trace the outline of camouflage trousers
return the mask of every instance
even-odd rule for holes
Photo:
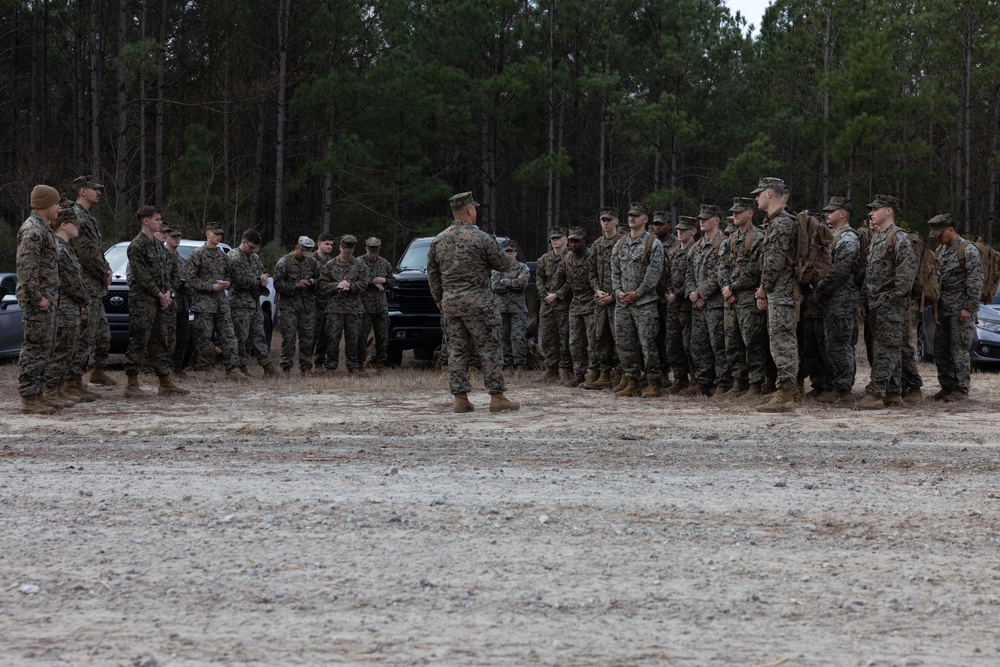
[[[725,311],[726,348],[730,362],[733,379],[747,380],[751,385],[764,381],[764,358],[762,341],[766,322],[765,314],[753,305],[726,304]]]
[[[902,352],[903,342],[908,333],[906,308],[884,306],[867,312],[866,328],[870,327],[872,332],[873,352],[870,380],[865,390],[866,394],[884,397],[888,394],[900,394],[902,389]]]
[[[770,351],[776,368],[776,386],[781,389],[792,390],[796,388],[797,384],[799,365],[799,358],[796,331],[797,325],[797,310],[794,304],[775,304],[769,300],[767,314],[767,327]]]
[[[597,370],[596,355],[593,351],[596,349],[596,339],[594,325],[595,316],[593,311],[580,313],[571,313],[569,317],[569,335],[570,353],[573,364],[573,371],[576,376],[585,376],[589,370]]]
[[[659,360],[655,343],[658,325],[656,303],[642,305],[618,306],[615,315],[615,338],[624,376],[637,381],[640,377],[641,369],[645,371],[648,380],[657,381],[662,379]],[[642,361],[644,361],[644,369],[639,368]]]
[[[168,346],[173,350],[172,355],[172,366],[175,368],[182,368],[185,364],[185,358],[190,340],[190,324],[189,312],[186,301],[182,301],[174,303],[174,327],[173,344]]]
[[[223,311],[214,313],[208,312],[194,312],[194,326],[197,337],[197,349],[201,366],[213,365],[215,361],[215,344],[212,340],[212,334],[215,333],[222,355],[222,362],[226,369],[238,367],[240,363],[231,311],[227,306]]]
[[[821,311],[812,311],[806,316],[802,317],[800,325],[801,330],[800,345],[800,376],[810,378],[812,387],[818,389],[829,389],[832,385],[830,378],[831,374],[827,351],[826,333],[825,326]]]
[[[325,362],[327,350],[329,346],[326,331],[326,316],[325,307],[318,304],[314,324],[313,351],[313,362],[315,368],[325,367]]]
[[[856,377],[856,348],[858,340],[858,326],[856,310],[850,303],[847,308],[828,307],[824,313],[825,340],[829,372],[828,378],[830,388],[842,391],[850,391],[853,387]]]
[[[363,366],[368,354],[368,333],[374,331],[375,350],[374,363],[384,365],[387,360],[388,339],[389,331],[389,321],[388,310],[381,312],[371,313],[367,312],[359,316],[359,332],[357,340],[359,364]]]
[[[528,317],[526,312],[501,313],[503,356],[505,366],[516,365],[526,365],[527,361],[526,344],[526,335],[528,324]]]
[[[143,372],[146,367],[157,375],[166,375],[170,373],[170,352],[168,348],[168,328],[174,325],[172,314],[160,306],[159,301],[154,297],[132,295],[129,300],[129,343],[126,355],[125,371],[127,376],[137,376]]]
[[[324,364],[324,369],[333,370],[339,368],[341,339],[344,341],[344,348],[345,364],[347,369],[357,369],[360,365],[358,354],[359,347],[358,343],[362,314],[350,313],[336,313],[326,312],[325,317],[327,347]]]
[[[47,311],[22,310],[23,337],[19,360],[18,390],[21,397],[38,396],[44,389],[56,335],[56,307],[54,303]]]
[[[81,319],[85,311],[76,303],[66,299],[67,303],[60,303],[56,316],[56,334],[51,361],[47,370],[47,377],[46,386],[54,389],[60,387],[69,376],[70,369],[80,343]]]
[[[253,309],[241,308],[231,310],[234,333],[237,345],[237,353],[240,367],[248,364],[252,355],[262,367],[272,363],[270,352],[264,328],[264,314],[259,306]]]
[[[596,361],[598,368],[603,372],[608,373],[618,365],[617,350],[614,337],[616,307],[613,303],[609,305],[596,305],[595,309],[594,322]]]
[[[904,390],[909,389],[922,388],[923,382],[917,365],[916,352],[917,322],[922,316],[922,309],[919,301],[911,303],[906,315],[906,331],[901,347],[902,362],[901,373],[901,385]]]
[[[666,344],[667,332],[667,318],[668,304],[664,301],[657,301],[657,310],[658,330],[656,340],[656,347],[660,362],[661,372],[666,379],[669,375],[671,366]]]
[[[693,375],[698,383],[707,387],[715,386],[728,387],[732,386],[732,372],[725,345],[725,317],[724,308],[692,308],[690,349],[693,366]]]
[[[289,306],[282,306],[279,310],[279,316],[282,339],[280,366],[284,369],[291,369],[294,365],[296,354],[296,343],[298,343],[298,358],[300,370],[310,370],[313,366],[312,358],[313,354],[315,325],[317,315],[314,308]]]
[[[569,315],[568,310],[552,310],[539,315],[539,320],[541,345],[545,356],[545,365],[549,368],[562,368],[569,369],[573,366],[569,346]]]
[[[67,377],[82,377],[95,357],[95,346],[97,339],[98,329],[108,330],[107,344],[104,349],[103,359],[107,359],[107,352],[110,341],[110,336],[103,303],[99,296],[91,295],[91,300],[87,308],[81,309],[80,318],[79,340],[75,352],[67,370]],[[103,361],[100,367],[103,368]]]
[[[692,366],[690,358],[691,310],[668,306],[665,322],[666,322],[665,349],[673,374],[674,380],[686,379]]]
[[[939,383],[942,389],[968,392],[970,388],[970,376],[971,370],[969,349],[973,338],[975,315],[962,323],[957,314],[952,316],[940,316],[934,335],[934,357]]]
[[[475,315],[447,318],[449,390],[453,395],[472,391],[467,372],[469,365],[475,361],[474,356],[478,356],[480,368],[484,379],[484,383],[490,394],[505,393],[506,387],[502,369],[501,316],[496,310]]]

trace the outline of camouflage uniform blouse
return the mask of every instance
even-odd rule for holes
[[[78,308],[86,308],[90,302],[90,296],[82,280],[82,271],[81,266],[70,244],[60,237],[56,237],[57,245],[57,256],[60,284],[60,308],[71,303]]]
[[[267,288],[260,285],[260,277],[265,271],[260,257],[255,253],[248,254],[237,247],[232,249],[226,254],[230,267],[230,279],[232,283],[229,296],[231,309],[252,310],[259,306],[259,297],[268,294]]]
[[[756,307],[755,289],[760,284],[761,264],[760,258],[765,236],[764,232],[755,226],[751,225],[745,230],[737,230],[727,240],[730,259],[729,281],[725,283],[736,295],[738,305]],[[747,238],[751,239],[749,249],[747,245]]]
[[[93,297],[103,297],[107,292],[106,279],[110,269],[104,255],[103,241],[97,225],[96,218],[82,205],[77,203],[73,206],[75,215],[81,221],[79,235],[69,242],[75,252],[81,267],[84,284],[89,294]]]
[[[696,292],[706,303],[706,307],[713,308],[723,307],[724,303],[721,293],[718,272],[719,249],[725,238],[720,232],[711,239],[703,237],[694,244],[689,254],[690,269],[687,276],[686,293]]]
[[[856,267],[860,260],[861,244],[857,233],[847,224],[834,232],[834,244],[832,252],[832,263],[827,273],[816,286],[815,291],[821,303],[826,306],[843,304],[849,307],[857,307],[859,296],[855,278]]]
[[[496,300],[490,288],[491,270],[505,271],[511,267],[512,261],[506,257],[495,240],[475,226],[457,220],[434,238],[428,253],[427,265],[428,279],[432,296],[445,317],[473,316],[496,311]]]
[[[565,273],[560,272],[561,265],[569,251],[567,250],[560,256],[551,251],[546,253],[538,260],[536,268],[536,284],[541,302],[540,311],[543,314],[554,311],[568,311],[571,292],[565,281]],[[558,298],[551,306],[543,300],[551,294],[556,294]]]
[[[688,311],[691,309],[691,303],[685,291],[690,265],[689,253],[692,247],[684,248],[678,242],[671,250],[665,260],[669,265],[670,278],[667,287],[667,294],[673,294],[679,302],[672,308]]]
[[[514,266],[505,271],[491,271],[491,286],[497,298],[500,313],[527,313],[527,307],[524,292],[530,278],[530,271],[527,265],[521,262],[515,262]]]
[[[572,296],[569,311],[573,315],[579,315],[592,313],[596,304],[595,289],[591,279],[591,251],[587,247],[579,258],[571,252],[567,251],[563,256],[562,271],[565,276],[566,285],[569,289]]]
[[[296,284],[303,279],[318,279],[320,272],[320,264],[314,257],[304,254],[302,259],[296,259],[294,253],[288,253],[276,262],[273,274],[274,286],[286,306],[297,308],[314,308],[316,303],[314,286],[305,287],[301,289],[296,289]]]
[[[663,255],[662,246],[658,239],[653,238],[648,264],[643,267],[646,239],[652,235],[646,230],[637,239],[628,234],[622,238],[616,246],[612,258],[612,286],[618,307],[640,306],[657,302],[656,287],[663,269]],[[626,293],[635,291],[639,299],[633,304],[622,304],[618,299],[618,292]]]
[[[613,289],[611,271],[611,257],[616,244],[623,237],[617,233],[610,239],[602,234],[591,246],[591,275],[595,290],[601,290],[611,295]]]
[[[950,247],[942,244],[937,251],[940,265],[940,276],[941,294],[938,306],[938,315],[946,317],[959,315],[962,309],[975,314],[979,308],[979,298],[984,278],[980,252],[972,242],[965,242],[964,255],[964,263],[962,259],[962,252],[963,239],[956,234],[956,242]]]
[[[316,290],[326,299],[326,312],[334,314],[364,314],[365,310],[362,299],[362,295],[368,286],[368,280],[366,268],[360,258],[341,259],[339,253],[324,264],[317,280]],[[349,291],[339,291],[337,285],[345,280],[351,284]]]
[[[225,290],[212,291],[212,286],[219,280],[228,280],[232,282],[230,263],[225,252],[221,248],[217,247],[210,249],[202,245],[193,252],[188,262],[188,283],[193,289],[190,308],[191,312],[219,313],[227,311],[230,307],[229,298]]]
[[[901,318],[906,313],[916,272],[916,260],[911,241],[906,231],[893,224],[887,230],[872,234],[866,265],[865,288],[862,293],[862,303],[868,308],[873,309],[883,307],[887,310],[898,311]]]
[[[56,249],[56,238],[51,228],[36,214],[32,213],[21,226],[17,234],[16,268],[18,280],[16,291],[18,302],[23,312],[36,312],[42,299],[48,299],[53,309],[58,305],[60,287]]]
[[[395,285],[396,281],[392,273],[392,267],[388,260],[380,256],[372,260],[366,253],[356,260],[361,264],[367,282],[366,289],[362,292],[361,297],[365,313],[382,313],[388,311],[386,290],[390,289]],[[372,281],[376,277],[385,278],[384,290],[380,291]]]
[[[777,305],[796,305],[795,269],[794,252],[797,241],[795,221],[786,211],[780,210],[766,220],[766,230],[762,253],[761,286],[767,293],[769,303]]]
[[[137,293],[150,299],[157,300],[160,293],[169,292],[172,264],[162,243],[152,237],[140,232],[131,242],[127,250],[129,263],[127,277],[130,290],[130,299]]]

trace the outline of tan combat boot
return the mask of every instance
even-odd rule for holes
[[[45,387],[40,395],[40,400],[46,404],[50,405],[58,411],[74,404],[67,401],[64,401],[58,394],[55,388],[51,387]]]
[[[729,391],[725,393],[726,398],[734,399],[742,396],[748,392],[750,387],[748,379],[745,378],[735,379],[733,385]]]
[[[945,402],[958,402],[967,401],[969,397],[968,391],[957,389],[955,389],[946,394],[941,400]]]
[[[465,413],[474,411],[474,405],[469,400],[466,392],[456,393],[454,397],[454,413]]]
[[[127,384],[123,394],[125,398],[142,398],[146,396],[146,392],[143,392],[139,384],[139,378],[135,375],[127,375]]]
[[[53,414],[57,411],[54,407],[42,401],[39,395],[21,397],[20,412],[27,414],[41,414],[46,415]]]
[[[768,395],[773,393],[777,390],[775,381],[772,379],[766,379],[763,384],[760,392],[764,395]]]
[[[588,370],[585,378],[584,379],[584,384],[594,382],[598,380],[601,374],[601,373],[597,368]]]
[[[58,385],[53,391],[63,402],[65,407],[71,407],[81,402],[81,400],[73,396],[71,396],[65,393],[63,385]]]
[[[93,384],[105,386],[115,386],[119,383],[104,373],[103,369],[95,368],[91,373],[89,382]]]
[[[563,382],[563,386],[570,388],[574,388],[579,386],[585,382],[585,376],[581,375],[577,375],[573,374],[575,375],[570,375],[569,379]]]
[[[225,377],[226,379],[233,382],[244,383],[250,381],[249,377],[241,373],[239,367],[234,367],[226,368]]]
[[[612,391],[618,391],[620,387],[624,387],[623,382],[627,381],[620,369],[621,368],[613,368],[610,372],[610,380],[611,384],[609,388]]]
[[[680,377],[675,377],[673,384],[666,390],[666,394],[671,396],[683,394],[683,393],[689,386],[689,382],[688,377],[685,375]]]
[[[543,382],[554,383],[558,381],[559,377],[559,369],[556,367],[547,367],[545,372],[541,379]]]
[[[752,398],[756,398],[762,396],[762,382],[756,382],[758,383],[749,384],[747,390],[743,393],[742,397]]]
[[[254,379],[248,368],[246,364],[240,364],[239,369],[240,373],[249,379]]]
[[[921,388],[917,387],[904,389],[901,398],[908,405],[916,405],[924,401],[924,396]]]
[[[793,410],[798,392],[797,388],[787,389],[782,389],[777,390],[768,401],[756,407],[756,411],[766,413],[772,413],[789,412]]]
[[[642,394],[642,389],[638,381],[634,379],[626,378],[624,380],[624,386],[619,390],[615,392],[615,396],[620,398],[629,397],[638,397]]]
[[[681,394],[683,396],[712,396],[712,388],[705,385],[701,385],[699,382],[688,386]]]
[[[860,410],[877,410],[884,409],[886,406],[883,397],[878,396],[866,393],[861,400],[853,404],[853,409]]]
[[[278,371],[274,367],[272,363],[269,363],[263,366],[264,378],[268,379],[272,378],[277,377]]]
[[[611,383],[610,375],[605,371],[601,371],[598,377],[593,381],[589,380],[582,385],[582,388],[588,390],[598,390],[610,387]]]
[[[97,399],[98,395],[91,392],[83,386],[81,377],[77,377],[67,379],[64,384],[63,390],[66,395],[76,399],[79,402],[91,402]]]
[[[650,380],[648,383],[646,388],[642,395],[643,398],[647,398],[662,397],[662,382],[659,380]]]
[[[519,410],[520,406],[518,402],[507,399],[503,393],[491,394],[491,397],[489,411],[493,412],[514,411]]]
[[[560,368],[559,373],[559,382],[564,385],[570,381],[574,378],[574,374],[571,368]]]
[[[159,383],[158,394],[162,395],[166,394],[181,395],[185,395],[189,394],[189,391],[173,384],[170,375],[158,375]]]
[[[816,399],[819,403],[831,404],[839,402],[849,401],[852,397],[851,391],[842,389],[827,389],[821,396]]]
[[[820,387],[813,387],[810,391],[805,394],[806,398],[814,399],[818,399],[830,391],[830,390]]]

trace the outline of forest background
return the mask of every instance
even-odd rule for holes
[[[384,256],[397,257],[410,237],[440,232],[450,218],[445,201],[454,191],[473,190],[481,204],[480,227],[520,240],[530,258],[546,250],[547,227],[581,225],[596,235],[597,208],[640,200],[673,216],[696,213],[701,202],[728,206],[733,196],[745,196],[763,175],[783,177],[792,189],[791,207],[817,209],[833,194],[853,198],[856,225],[874,193],[897,194],[905,226],[926,232],[926,219],[946,211],[957,217],[961,232],[993,240],[997,225],[1000,120],[1000,1],[776,0],[756,27],[717,0],[212,0],[0,0],[0,189],[0,268],[13,268],[13,243],[34,183],[47,183],[67,192],[74,176],[94,173],[107,187],[97,213],[107,244],[131,238],[139,229],[133,213],[141,202],[163,206],[164,218],[198,239],[206,221],[222,221],[231,240],[246,228],[257,228],[273,248],[289,248],[300,234],[341,233],[382,236]]]

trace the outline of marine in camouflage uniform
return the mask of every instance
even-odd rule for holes
[[[378,237],[369,237],[365,242],[367,252],[358,259],[366,274],[367,286],[361,295],[364,311],[359,320],[358,351],[359,364],[363,366],[367,356],[367,340],[369,331],[374,331],[375,347],[374,367],[383,368],[387,361],[389,326],[389,320],[386,290],[391,289],[396,283],[390,262],[378,254],[382,243]]]
[[[544,379],[554,381],[558,378],[561,372],[563,380],[568,380],[572,370],[572,361],[569,345],[569,308],[572,291],[565,282],[565,274],[559,271],[566,254],[566,230],[561,228],[552,228],[549,233],[552,249],[538,259],[536,267],[536,283],[540,300],[539,323],[540,339],[545,359],[546,372]]]
[[[670,387],[669,373],[671,366],[666,346],[666,323],[668,307],[667,295],[667,287],[670,281],[670,263],[666,260],[676,243],[676,239],[670,219],[665,211],[655,211],[652,218],[652,232],[660,242],[664,253],[664,265],[657,288],[657,295],[658,331],[656,343],[662,374],[663,387]]]
[[[357,343],[364,310],[362,296],[368,285],[368,272],[361,259],[352,256],[358,240],[352,235],[345,235],[341,238],[339,254],[324,264],[316,283],[317,292],[326,298],[326,330],[328,346],[325,357],[325,371],[332,373],[339,366],[341,338],[344,342],[346,367],[351,374],[363,373],[361,367],[363,360],[359,359],[359,347]]]
[[[448,321],[448,354],[449,388],[455,399],[454,412],[468,412],[474,409],[467,395],[472,388],[467,376],[468,365],[472,362],[470,351],[477,354],[485,385],[491,395],[490,412],[518,410],[520,405],[504,397],[506,387],[503,374],[502,343],[500,338],[501,320],[494,295],[490,288],[491,270],[507,271],[513,263],[500,249],[496,241],[476,227],[477,205],[470,191],[452,196],[450,202],[454,223],[435,237],[428,252],[427,271],[431,294],[441,313]]]
[[[142,229],[131,242],[127,250],[129,269],[127,276],[129,288],[129,345],[126,354],[125,370],[128,381],[125,397],[137,397],[142,395],[138,382],[138,376],[147,365],[159,378],[168,377],[171,370],[171,360],[167,344],[169,327],[174,327],[174,320],[169,318],[167,307],[170,301],[172,264],[164,245],[153,236],[161,230],[161,211],[145,204],[138,209],[137,216]]]
[[[569,313],[569,328],[570,350],[573,366],[573,376],[565,381],[566,386],[575,387],[587,381],[598,381],[599,371],[596,360],[596,339],[594,325],[594,316],[596,305],[594,285],[591,280],[591,252],[586,244],[586,233],[582,227],[573,227],[568,230],[568,251],[564,256],[561,269],[571,293],[571,299]]]
[[[903,400],[909,404],[916,404],[924,399],[922,391],[923,381],[918,368],[916,354],[916,342],[918,330],[918,322],[923,318],[923,311],[926,304],[923,296],[919,294],[920,286],[916,284],[915,276],[915,288],[909,299],[909,310],[906,320],[906,331],[901,348],[902,362],[901,379]],[[936,259],[928,256],[933,254],[932,248],[924,242],[916,231],[908,231],[914,251],[917,270],[919,276],[922,261],[930,262]],[[918,243],[921,250],[918,254]]]
[[[691,305],[686,287],[690,270],[690,253],[698,226],[698,219],[693,216],[680,216],[677,225],[678,241],[665,258],[665,264],[669,264],[669,281],[666,288],[667,309],[665,321],[666,329],[665,346],[673,375],[673,385],[668,389],[667,394],[678,394],[689,386],[688,376],[693,365],[690,356],[691,314]]]
[[[622,236],[618,230],[618,214],[615,208],[602,208],[599,217],[602,234],[591,244],[591,282],[595,290],[595,313],[594,317],[595,359],[600,376],[596,382],[587,382],[582,386],[586,389],[597,389],[612,388],[611,378],[612,372],[618,364],[617,353],[614,337],[614,316],[616,307],[611,277],[611,258],[615,246]]]
[[[747,198],[735,198],[731,208],[737,229],[724,243],[727,247],[726,260],[720,263],[720,281],[723,297],[726,302],[726,348],[731,364],[734,382],[732,390],[726,394],[734,398],[746,393],[760,395],[764,377],[763,333],[766,325],[765,314],[756,307],[755,291],[760,282],[761,262],[760,258],[765,236],[764,232],[752,224],[755,210],[754,200]]]
[[[222,362],[228,378],[236,380],[245,379],[238,371],[240,361],[233,322],[230,298],[226,291],[232,286],[232,269],[226,253],[217,245],[222,239],[223,228],[212,225],[206,231],[207,243],[194,251],[188,261],[188,274],[187,283],[192,287],[191,310],[194,315],[194,326],[198,338],[197,343],[200,365],[211,378],[215,362],[215,355],[212,333],[216,335],[222,354]]]
[[[849,398],[855,381],[856,373],[856,347],[858,338],[857,310],[860,303],[860,293],[856,278],[861,257],[861,246],[858,234],[848,225],[853,203],[844,197],[832,197],[823,211],[834,236],[831,266],[827,274],[817,285],[809,300],[822,308],[825,333],[826,355],[829,366],[828,382],[830,391],[823,393],[817,400],[829,403]]]
[[[265,377],[275,374],[264,328],[264,314],[260,305],[260,297],[268,295],[267,282],[268,275],[257,252],[261,242],[260,234],[253,230],[247,230],[242,236],[240,245],[227,253],[230,269],[231,288],[229,298],[240,369],[245,375],[249,375],[247,366],[252,355],[265,371]]]
[[[275,288],[280,298],[278,310],[282,339],[281,368],[288,373],[294,364],[296,355],[296,343],[298,343],[299,369],[305,374],[313,368],[312,354],[316,317],[315,283],[320,273],[320,263],[308,254],[316,245],[308,236],[301,236],[292,252],[285,255],[276,262],[273,274]]]
[[[21,410],[25,412],[50,414],[56,407],[43,401],[41,395],[45,386],[47,369],[50,362],[56,333],[56,313],[60,294],[59,273],[56,252],[56,240],[48,221],[56,218],[59,208],[59,196],[56,189],[38,184],[31,193],[32,212],[19,229],[17,237],[16,268],[18,279],[16,291],[18,303],[22,311],[23,337],[19,358],[18,391],[22,399]]]
[[[901,348],[906,335],[910,296],[916,271],[916,261],[911,241],[906,231],[895,225],[895,215],[898,208],[898,199],[887,195],[877,195],[869,206],[873,223],[878,230],[872,237],[866,264],[865,287],[861,296],[861,313],[873,331],[873,358],[870,381],[865,390],[865,397],[855,406],[864,409],[877,409],[889,404],[902,405],[902,363]]]
[[[637,396],[656,397],[662,394],[662,374],[655,342],[658,328],[656,287],[663,269],[663,253],[661,243],[645,227],[648,220],[647,207],[641,203],[633,203],[628,213],[630,235],[623,237],[615,247],[612,257],[612,284],[616,302],[615,325],[615,338],[622,367],[623,385],[615,394],[620,397]],[[639,383],[642,361],[648,383],[644,393]]]
[[[168,348],[171,352],[172,374],[177,377],[187,377],[184,368],[186,355],[190,339],[190,323],[189,312],[191,289],[187,282],[187,261],[177,250],[183,231],[175,225],[163,230],[167,238],[164,244],[172,264],[171,273],[171,286],[175,295],[168,310],[172,313],[174,324],[173,328],[168,325]]]
[[[776,394],[767,402],[756,409],[765,412],[784,412],[792,409],[797,395],[797,383],[799,360],[796,332],[797,324],[798,299],[794,256],[797,240],[795,220],[783,209],[787,191],[783,180],[772,177],[765,177],[759,181],[757,188],[753,191],[758,207],[767,213],[765,237],[762,253],[761,283],[756,292],[757,308],[767,311],[767,328],[771,354],[777,369]]]
[[[77,197],[73,212],[81,222],[79,235],[69,241],[81,265],[84,285],[90,297],[88,308],[82,319],[79,344],[77,352],[68,372],[70,378],[82,377],[89,367],[93,369],[90,381],[96,384],[113,385],[117,383],[104,372],[110,348],[110,330],[103,301],[113,273],[104,256],[104,244],[97,222],[90,209],[100,201],[104,186],[91,176],[82,176],[74,180],[73,185]]]
[[[698,216],[703,236],[694,245],[689,254],[690,269],[687,276],[686,291],[687,297],[693,306],[690,345],[691,358],[694,364],[693,373],[696,383],[684,392],[689,395],[710,395],[715,387],[721,392],[728,391],[732,384],[732,373],[725,346],[725,304],[720,288],[718,271],[719,249],[724,237],[719,227],[722,212],[715,205],[703,205]]]
[[[90,297],[82,281],[82,269],[69,241],[78,234],[79,225],[72,203],[67,201],[59,213],[55,232],[57,261],[59,270],[60,296],[56,317],[57,332],[51,361],[47,370],[46,392],[66,398],[62,387],[69,378],[70,369],[80,343],[81,320],[90,302]],[[74,395],[68,399],[70,405],[81,400]],[[77,395],[84,396],[90,393],[84,391]]]
[[[528,324],[528,312],[524,292],[530,279],[530,269],[525,263],[516,261],[517,245],[513,240],[508,239],[503,242],[504,254],[515,263],[505,271],[491,270],[491,288],[496,296],[502,324],[502,338],[504,362],[505,367],[514,367],[519,371],[525,371],[527,362],[526,349],[526,335]]]
[[[937,306],[938,321],[934,337],[934,359],[941,389],[932,398],[949,402],[966,400],[970,389],[970,361],[969,352],[984,279],[981,254],[974,244],[963,239],[957,232],[950,214],[942,214],[929,220],[929,238],[940,243],[937,251],[941,280],[941,294]]]
[[[325,297],[315,291],[316,309],[313,342],[313,368],[325,368],[325,357],[328,346],[326,335],[326,311],[327,301]],[[320,273],[323,265],[335,256],[333,252],[334,240],[328,233],[322,233],[316,239],[316,250],[312,255],[318,264]]]

